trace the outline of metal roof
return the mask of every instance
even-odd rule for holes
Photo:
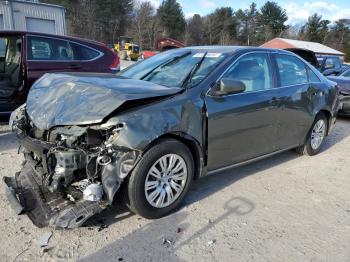
[[[316,53],[332,54],[339,55],[343,55],[345,54],[341,52],[324,45],[316,42],[305,41],[289,39],[281,38],[275,38],[287,43],[288,44],[298,48],[307,49],[312,51]]]

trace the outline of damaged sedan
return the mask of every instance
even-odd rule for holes
[[[20,151],[24,156],[21,170],[12,177],[4,177],[9,201],[17,214],[26,213],[36,226],[42,227],[49,225],[58,228],[76,228],[113,203],[116,197],[124,197],[129,210],[146,218],[158,218],[166,215],[177,209],[188,192],[193,180],[290,149],[294,149],[303,154],[313,155],[319,152],[325,139],[335,124],[335,117],[339,104],[336,87],[305,61],[291,52],[271,49],[236,47],[191,47],[167,51],[136,64],[120,72],[117,76],[108,74],[67,73],[47,74],[37,81],[30,91],[26,104],[17,109],[11,116],[10,125],[19,139]]]

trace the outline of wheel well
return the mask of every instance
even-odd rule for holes
[[[328,134],[330,125],[331,117],[331,113],[329,111],[325,110],[320,110],[317,115],[321,113],[322,113],[326,116],[327,120],[327,136]]]
[[[145,151],[146,151],[150,148],[161,139],[174,139],[182,143],[187,146],[191,153],[194,161],[194,179],[198,179],[200,176],[204,165],[202,149],[197,140],[193,138],[192,137],[182,133],[169,133],[161,136],[156,139],[150,143],[147,147]]]

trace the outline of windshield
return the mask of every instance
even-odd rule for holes
[[[182,87],[185,81],[189,80],[191,87],[202,81],[209,73],[217,67],[217,65],[223,61],[227,54],[211,52],[197,51],[182,49],[174,51],[174,50],[158,54],[148,59],[138,63],[120,72],[119,75],[128,78],[143,80],[170,87]],[[191,78],[187,79],[190,74]],[[193,68],[197,69],[193,72]]]

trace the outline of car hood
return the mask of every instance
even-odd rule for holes
[[[148,102],[152,98],[157,99],[175,94],[181,92],[182,88],[174,88],[166,87],[142,80],[126,79],[110,74],[64,73],[56,73],[54,74],[46,74],[33,85],[28,95],[26,106],[26,110],[29,117],[36,127],[43,130],[47,130],[54,126],[65,125],[81,125],[101,123],[104,119],[126,102],[133,101],[135,106],[138,100],[141,104],[146,98]]]

